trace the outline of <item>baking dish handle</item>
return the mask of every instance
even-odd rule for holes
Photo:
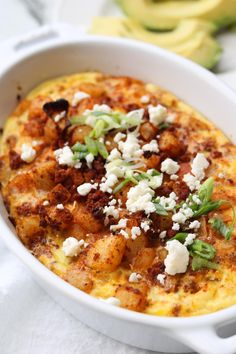
[[[20,56],[26,52],[30,52],[45,45],[49,45],[53,43],[61,42],[65,40],[76,38],[83,36],[86,34],[85,28],[62,23],[47,25],[40,27],[29,33],[19,36],[13,38],[0,43],[0,52],[1,60],[0,64],[2,67],[5,63],[8,64],[11,59],[15,59],[16,56]]]
[[[204,327],[196,329],[189,329],[175,330],[175,337],[185,344],[198,353],[203,354],[236,354],[236,335],[231,336],[226,338],[220,337],[217,333],[215,328],[211,327]]]

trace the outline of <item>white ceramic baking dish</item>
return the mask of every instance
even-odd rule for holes
[[[16,104],[16,95],[21,92],[22,96],[40,82],[58,76],[88,70],[97,70],[116,75],[128,75],[157,84],[171,91],[203,113],[236,142],[236,95],[212,74],[198,66],[178,56],[152,46],[133,41],[85,36],[79,30],[69,26],[59,25],[52,28],[47,27],[33,33],[23,39],[15,39],[7,42],[0,47],[0,113],[1,125]],[[7,245],[31,270],[35,278],[50,295],[72,314],[80,320],[97,330],[120,341],[142,348],[169,353],[184,353],[193,350],[205,354],[231,354],[236,353],[236,336],[234,330],[235,326],[233,322],[236,317],[236,306],[209,315],[187,318],[174,318],[156,317],[130,311],[112,306],[95,299],[71,286],[62,280],[47,269],[29,253],[17,238],[13,227],[9,221],[5,208],[1,202],[0,209],[0,235]],[[231,323],[231,326],[218,330],[221,326]]]

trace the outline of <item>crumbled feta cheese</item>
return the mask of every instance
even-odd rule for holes
[[[115,297],[110,297],[106,299],[100,299],[103,301],[107,303],[108,304],[115,306],[120,306],[121,303],[119,299]]]
[[[44,207],[45,206],[48,206],[49,205],[49,201],[47,200],[46,200],[42,203]]]
[[[113,225],[111,225],[110,228],[111,231],[116,231],[118,230],[126,227],[127,223],[128,220],[124,218],[122,219],[120,219],[118,223],[119,224]]]
[[[136,119],[141,122],[142,119],[144,114],[144,109],[138,109],[136,110],[131,111],[125,116],[128,118]]]
[[[181,230],[180,229],[180,224],[178,223],[173,223],[172,230],[177,231]]]
[[[144,104],[146,104],[150,102],[150,96],[148,95],[144,95],[140,98],[140,102]]]
[[[85,183],[77,187],[77,190],[78,194],[82,195],[80,196],[85,196],[90,193],[90,192],[92,189],[96,189],[96,188],[93,184],[89,183]]]
[[[39,146],[42,142],[40,141],[35,140],[33,141],[32,142],[32,146],[35,147]]]
[[[139,274],[135,272],[134,272],[130,274],[129,278],[129,282],[133,283],[137,283],[141,278],[142,280],[142,276]]]
[[[196,234],[192,233],[189,233],[186,238],[184,244],[186,247],[192,244],[195,238],[196,238]]]
[[[104,182],[100,184],[100,190],[104,192],[112,193],[112,191],[111,187],[113,187],[118,181],[118,179],[116,175],[114,174],[109,174],[107,178]]]
[[[87,244],[83,239],[79,240],[73,237],[68,237],[63,243],[62,249],[66,257],[73,257],[78,256],[78,255],[82,250],[88,246],[88,242]]]
[[[103,210],[104,214],[106,214],[106,217],[112,216],[113,217],[116,219],[120,218],[119,217],[119,213],[118,209],[117,209],[113,206],[105,206]]]
[[[180,211],[181,212],[185,215],[187,219],[191,218],[194,214],[193,210],[191,208],[187,207],[188,208],[181,208]]]
[[[105,113],[111,113],[112,110],[110,106],[109,108],[109,106],[105,104],[99,105],[100,104],[95,104],[93,108],[93,111],[99,111]]]
[[[63,210],[64,208],[63,204],[59,203],[61,204],[57,204],[56,207],[58,210]]]
[[[144,180],[139,182],[136,186],[130,188],[130,189],[127,195],[127,199],[126,206],[129,212],[143,211],[142,210],[147,214],[151,213],[155,211],[155,207],[153,203],[152,204],[152,199],[154,195],[154,191],[149,187],[148,182],[149,181]]]
[[[163,285],[165,284],[165,280],[166,276],[165,274],[158,274],[157,277],[157,282],[158,280],[160,284]]]
[[[226,177],[224,173],[219,173],[218,176],[218,178],[223,179]]]
[[[167,233],[167,231],[162,231],[159,235],[160,238],[163,239],[166,237]]]
[[[94,160],[94,155],[91,153],[90,153],[85,157],[86,163],[87,161],[87,165],[90,169],[92,167],[92,163]]]
[[[172,216],[172,221],[173,221],[180,224],[184,224],[186,222],[187,218],[183,213],[179,211],[180,212],[178,212]]]
[[[174,113],[169,113],[166,119],[166,122],[171,124],[172,123],[174,122],[176,118],[176,114]]]
[[[59,113],[60,114],[55,115],[54,120],[56,123],[58,122],[66,116],[66,111],[63,111]]]
[[[206,170],[209,166],[209,162],[208,161],[202,153],[198,153],[194,159],[192,163],[192,169],[191,171],[195,177],[196,176],[199,180],[202,180],[205,176],[205,168]]]
[[[197,195],[193,195],[192,198],[193,202],[197,204],[197,205],[201,205],[202,203],[202,202],[198,196]]]
[[[120,159],[121,157],[121,153],[117,150],[119,149],[115,148],[113,149],[112,149],[107,159],[107,161],[112,161],[116,159]]]
[[[152,189],[156,189],[160,187],[162,185],[163,179],[163,174],[159,174],[161,175],[153,176],[151,177],[149,181],[149,185]]]
[[[55,154],[56,159],[60,165],[64,165],[73,166],[75,162],[74,163],[73,156],[74,156],[72,151],[69,146],[66,146],[62,148],[54,151],[54,156]]]
[[[111,205],[116,205],[117,201],[117,200],[113,198],[113,199],[108,202],[108,205],[113,206]]]
[[[119,149],[122,153],[123,157],[123,159],[127,159],[136,158],[140,157],[143,153],[143,151],[141,150],[139,142],[135,133],[129,133],[125,141],[119,141],[118,145]]]
[[[189,225],[189,228],[192,229],[199,229],[201,225],[201,223],[197,220],[192,221]]]
[[[109,145],[110,147],[111,143],[110,141],[106,141],[105,143],[108,147]]]
[[[159,203],[165,210],[169,211],[174,209],[176,205],[177,196],[176,195],[174,192],[171,192],[169,196],[170,197],[165,197],[163,196],[159,198]]]
[[[179,177],[179,176],[175,174],[171,174],[173,175],[170,175],[170,180],[176,181]]]
[[[139,236],[141,235],[141,231],[140,227],[134,226],[133,226],[131,230],[131,238],[134,240]]]
[[[121,229],[120,234],[126,238],[124,239],[128,239],[129,238],[129,234],[124,230],[122,230]]]
[[[150,143],[146,144],[142,146],[142,150],[145,151],[155,152],[158,153],[159,151],[159,149],[158,144],[156,140],[151,140]]]
[[[36,152],[31,145],[27,144],[22,144],[21,149],[21,159],[24,161],[28,163],[32,162],[35,158],[36,156]]]
[[[123,133],[119,132],[114,136],[114,142],[117,143],[121,140],[125,138],[127,136]]]
[[[144,220],[146,221],[142,221],[140,227],[141,225],[141,227],[146,233],[150,228],[150,221],[148,220]]]
[[[161,165],[161,171],[164,172],[165,172],[170,175],[176,174],[176,171],[177,173],[180,167],[177,162],[169,158],[168,158],[164,160]]]
[[[80,161],[78,161],[74,164],[74,168],[79,169],[81,168],[82,164]]]
[[[196,177],[189,173],[188,173],[183,176],[183,180],[186,184],[189,187],[190,191],[198,190],[200,187],[200,182]]]
[[[180,273],[185,273],[187,269],[187,267],[189,263],[189,253],[185,245],[184,245],[177,240],[171,240],[173,241],[168,241],[165,248],[167,249],[168,253],[168,254],[164,261],[166,274],[167,273],[173,275]]]
[[[107,177],[112,174],[119,178],[125,177],[124,176],[126,168],[124,167],[123,162],[121,159],[117,159],[117,160],[112,161],[108,163],[105,165],[106,173],[106,177]]]
[[[150,122],[154,125],[157,126],[165,120],[167,116],[167,111],[166,107],[162,106],[163,105],[157,104],[159,105],[155,107],[153,106],[149,106],[148,110]]]
[[[82,100],[86,98],[89,98],[90,96],[89,94],[81,91],[79,91],[75,93],[72,100],[72,107],[74,107]]]

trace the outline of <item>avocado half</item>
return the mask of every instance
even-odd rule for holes
[[[150,29],[161,30],[169,30],[175,28],[181,19],[189,19],[194,18],[211,21],[219,28],[232,24],[236,22],[236,0],[186,0],[178,1],[180,0],[170,1],[136,0],[116,0],[126,14],[131,18],[137,21],[144,26]]]
[[[113,36],[134,39],[150,43],[167,49],[194,61],[203,66],[210,69],[216,64],[220,57],[221,52],[221,48],[217,41],[210,35],[215,32],[216,28],[212,23],[195,19],[191,20],[186,20],[180,21],[177,27],[172,31],[160,33],[151,32],[144,28],[137,22],[131,19],[115,17],[95,17],[88,33],[99,35]]]

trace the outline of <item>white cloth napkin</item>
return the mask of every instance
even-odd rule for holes
[[[150,353],[147,351],[137,349],[115,341],[89,328],[74,318],[53,301],[33,280],[29,271],[0,241],[0,354],[7,354],[92,354],[96,353],[101,354],[139,354]]]

